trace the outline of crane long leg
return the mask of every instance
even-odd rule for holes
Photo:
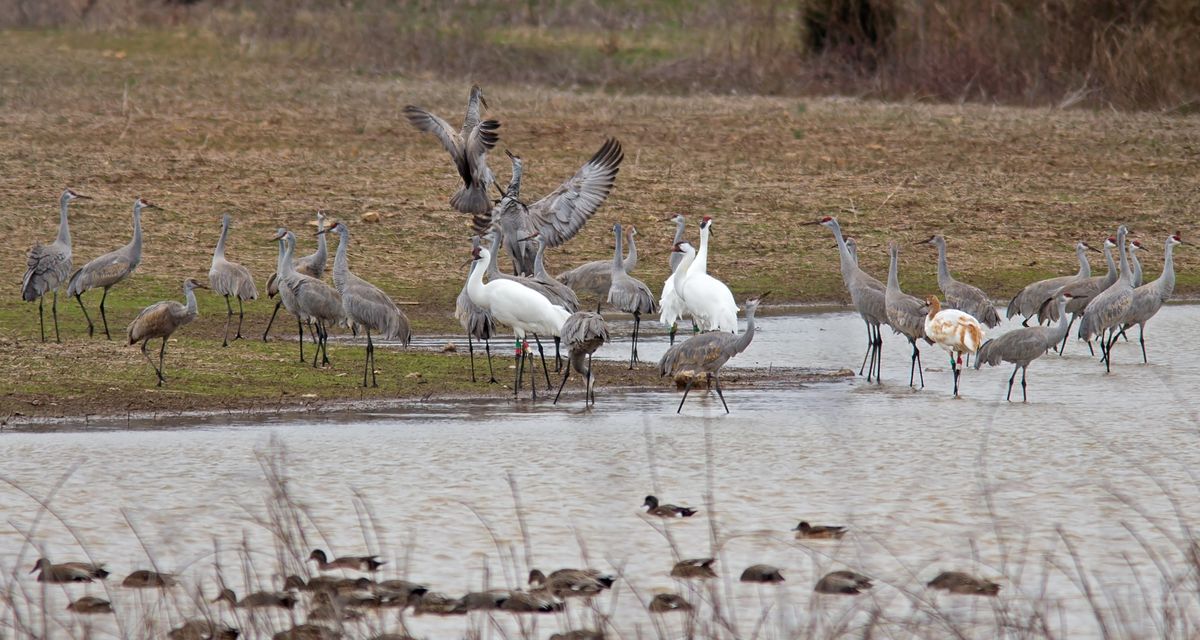
[[[1027,365],[1022,367],[1022,378],[1021,383],[1023,398],[1023,403],[1027,402],[1026,381]]]
[[[528,358],[530,369],[531,400],[536,400],[536,362],[530,350],[530,354]],[[542,354],[543,371],[547,378],[547,390],[550,386],[548,379],[548,375],[546,372],[544,354]],[[541,345],[538,341],[539,351],[541,353]],[[535,335],[535,341],[538,339]]]
[[[874,327],[875,337],[875,359],[876,363],[875,370],[875,380],[877,384],[881,384],[882,360],[882,348],[883,342],[880,325],[876,324]]]
[[[719,397],[727,414],[729,413],[729,409],[723,397],[723,393],[721,387],[719,377],[719,370],[714,374],[715,380],[715,387]]]
[[[367,380],[368,374],[368,369],[370,368],[371,350],[372,344],[370,338],[370,332],[368,327],[367,333],[368,337],[364,364],[363,385],[364,388],[368,386]],[[301,342],[303,342],[303,334],[301,331]]]
[[[305,338],[303,323],[299,316],[297,316],[298,330],[298,338],[300,355],[299,356],[301,364],[306,361],[303,351],[303,346]]]
[[[1014,380],[1017,372],[1021,365],[1017,364],[1019,365],[1015,365],[1011,376],[1008,382],[1008,389],[1006,397],[1006,401],[1011,402],[1011,393]]]
[[[82,293],[80,293],[75,296],[88,324],[88,335],[90,339],[93,336],[94,326],[92,321],[82,301]]]
[[[167,341],[167,337],[165,335],[162,339],[160,350],[160,356],[158,369],[159,381],[158,386],[162,386],[167,381],[165,380],[164,365],[165,349]]]
[[[950,356],[953,378],[953,397],[958,397],[958,392],[959,372],[954,354],[952,353]]]
[[[39,296],[39,325],[41,338],[41,342],[45,343],[46,339],[44,325],[44,294],[41,296]]]
[[[1061,356],[1065,355],[1065,346],[1069,337],[1071,334],[1071,329],[1076,319],[1075,314],[1072,314],[1068,324],[1067,331],[1059,348],[1059,355]]]
[[[277,314],[282,304],[282,300],[277,300],[277,301],[270,319],[266,328],[263,335],[262,340],[266,342],[270,331]]]
[[[223,340],[223,347],[228,347],[228,331],[233,313],[229,300],[229,296],[227,293],[224,297],[227,305],[227,319],[225,324]],[[303,333],[301,330],[301,341],[303,341]]]
[[[555,345],[555,363],[556,361],[555,371],[556,373],[562,369],[562,360],[560,355],[560,351],[561,337],[555,335],[554,339]]]
[[[593,407],[595,403],[594,384],[595,380],[592,367],[592,354],[588,353],[588,360],[587,377],[585,383],[585,408],[587,403],[589,396]]]
[[[106,337],[109,341],[111,338],[107,322],[105,304],[106,299],[109,288],[105,287],[103,290],[100,306],[100,312],[105,331]]]
[[[328,357],[328,329],[323,320],[320,324],[322,343],[321,341],[322,359],[322,365],[332,365]]]
[[[514,400],[518,397],[521,384],[523,370],[524,368],[524,349],[523,342],[519,339],[517,339],[516,346],[516,367],[514,383]]]
[[[868,336],[867,351],[864,355],[864,359],[862,365],[860,365],[860,370],[859,375],[862,376],[867,362],[868,356],[873,356],[873,337],[870,323],[866,323],[866,328]],[[871,379],[871,373],[869,370],[868,375],[868,383]],[[873,369],[874,361],[872,357],[872,367]]]
[[[564,388],[569,376],[571,367],[569,365],[565,368],[563,377],[553,402],[556,405],[563,389]],[[587,397],[585,392],[585,406],[587,402]]]
[[[470,333],[468,333],[468,339],[470,362],[471,379],[472,383],[476,383],[476,378],[474,362],[474,354],[472,337]]]
[[[1144,324],[1139,324],[1139,341],[1140,341],[1144,364],[1148,364],[1148,360],[1146,354],[1145,348],[1144,333]]]
[[[321,327],[319,319],[315,324],[315,327],[309,327],[315,335],[313,336],[315,345],[315,349],[314,358],[312,362],[312,367],[316,369],[321,352]]]
[[[551,385],[548,375],[548,369],[546,366],[546,362],[543,347],[540,341],[540,337],[535,334],[535,341],[538,347],[546,383],[548,389]],[[530,369],[531,376],[535,373],[535,368],[531,362]],[[533,387],[533,383],[531,378],[531,390]]]
[[[378,387],[376,376],[376,361],[375,348],[370,333],[370,327],[367,328],[368,349],[370,357],[371,385],[373,387]]]
[[[488,382],[491,384],[499,384],[499,382],[495,379],[493,369],[492,362],[492,358],[490,352],[490,339],[485,337],[485,346],[489,368],[490,381]]]
[[[631,355],[629,369],[633,371],[635,363],[637,360],[637,339],[640,322],[640,313],[634,312],[634,318],[635,322],[632,336]]]
[[[681,413],[682,407],[693,383],[695,378],[693,377],[688,380],[685,386],[684,393],[678,408],[677,409],[677,414]]]
[[[669,346],[673,346],[677,329],[677,323],[672,323],[669,330]]]
[[[237,298],[239,303],[239,309],[238,313],[239,321],[234,339],[235,341],[238,339],[242,339],[243,337],[240,332],[243,322],[244,315],[243,306],[243,302],[239,295]]]
[[[149,338],[143,340],[140,351],[155,372],[156,378],[161,379],[161,373],[147,352]]]
[[[57,316],[57,289],[53,292],[52,305],[52,315],[54,323],[55,331],[56,343],[60,343],[61,341],[59,334],[59,330]]]

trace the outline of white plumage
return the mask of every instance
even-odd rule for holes
[[[690,253],[684,248],[685,257],[673,279],[674,294],[682,300],[685,312],[691,316],[701,331],[717,330],[736,334],[738,330],[737,315],[737,305],[731,292],[725,284],[707,273],[707,257],[711,218],[705,217],[701,224],[701,244],[699,252]],[[680,248],[691,246],[687,243],[681,243]]]
[[[933,295],[926,297],[928,310],[924,323],[925,336],[950,354],[954,380],[954,395],[958,396],[958,380],[961,373],[962,353],[975,354],[983,343],[984,330],[980,322],[972,314],[956,309],[941,309],[939,300]]]
[[[489,311],[496,322],[512,327],[518,339],[524,340],[527,333],[550,336],[561,336],[562,325],[571,314],[562,306],[553,304],[543,295],[516,281],[499,279],[483,283],[483,275],[491,256],[490,251],[482,247],[475,251],[475,261],[467,287],[468,295],[473,303]]]

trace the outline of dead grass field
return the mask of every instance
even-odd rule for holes
[[[54,396],[109,362],[140,366],[136,349],[78,347],[86,327],[74,301],[59,300],[66,347],[37,345],[37,308],[18,297],[26,248],[56,234],[58,193],[68,185],[96,199],[72,207],[72,230],[76,265],[129,241],[131,201],[141,195],[167,208],[145,215],[146,252],[141,270],[109,295],[111,325],[119,334],[140,307],[165,297],[180,298],[179,285],[187,276],[205,278],[222,211],[236,218],[228,256],[247,265],[261,283],[273,269],[275,246],[268,239],[278,225],[305,230],[318,207],[351,223],[351,267],[404,302],[418,332],[455,332],[453,310],[469,249],[467,220],[446,205],[458,179],[437,142],[410,129],[400,113],[406,103],[420,104],[457,122],[471,81],[483,83],[493,116],[502,120],[501,145],[526,158],[525,196],[535,200],[568,176],[610,135],[620,138],[627,154],[613,196],[577,238],[546,258],[552,272],[610,255],[612,222],[637,224],[643,261],[636,274],[658,290],[665,274],[671,229],[657,220],[676,211],[716,218],[710,270],[728,282],[739,299],[769,288],[780,302],[844,300],[835,252],[827,230],[799,224],[832,213],[859,242],[864,268],[883,277],[888,238],[902,242],[902,284],[913,293],[935,291],[933,250],[909,246],[937,231],[947,235],[953,273],[1003,301],[1030,280],[1075,271],[1072,243],[1079,238],[1098,242],[1122,222],[1152,248],[1145,260],[1151,278],[1160,268],[1162,238],[1175,229],[1194,239],[1200,225],[1200,117],[1128,113],[749,97],[667,97],[490,85],[485,78],[378,77],[299,67],[263,54],[251,57],[207,34],[179,31],[142,31],[124,35],[75,32],[0,32],[0,210],[0,227],[9,242],[0,262],[9,294],[0,298],[0,335],[7,372],[21,370],[23,391],[0,396],[0,415],[30,411],[29,401]],[[243,348],[219,348],[224,303],[201,291],[201,319],[180,334],[215,363],[242,366]],[[1200,258],[1185,246],[1177,255],[1178,295],[1197,293]],[[273,302],[248,305],[248,335],[260,335]],[[47,364],[74,343],[75,366],[65,371]],[[261,383],[304,394],[266,369]],[[493,164],[504,182],[509,170],[498,154]],[[299,253],[309,253],[314,239],[301,233]],[[383,215],[380,223],[359,222],[370,210]],[[215,382],[204,392],[215,398],[227,393]]]

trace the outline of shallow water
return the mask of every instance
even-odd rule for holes
[[[280,463],[307,515],[308,544],[344,554],[372,550],[387,559],[386,577],[404,575],[451,594],[493,586],[520,586],[527,568],[589,565],[626,574],[630,585],[595,603],[621,630],[657,631],[639,603],[658,590],[673,590],[671,540],[683,557],[712,556],[711,533],[720,539],[718,572],[732,579],[720,591],[735,602],[739,633],[749,636],[767,604],[766,638],[818,619],[829,627],[845,608],[879,606],[895,618],[916,619],[939,635],[958,622],[968,635],[995,636],[993,600],[927,594],[920,585],[944,569],[960,569],[999,579],[1014,611],[1048,610],[1047,623],[1062,637],[1098,636],[1099,626],[1078,582],[1076,561],[1084,569],[1111,631],[1126,635],[1162,636],[1146,609],[1162,612],[1157,598],[1144,605],[1142,589],[1161,594],[1163,579],[1150,554],[1183,573],[1184,526],[1198,526],[1196,387],[1200,374],[1187,339],[1200,314],[1200,306],[1170,306],[1160,313],[1148,330],[1151,365],[1142,365],[1136,341],[1118,346],[1112,375],[1073,340],[1063,358],[1051,352],[1029,367],[1029,405],[1003,401],[1010,367],[965,371],[960,399],[952,399],[948,356],[932,347],[924,349],[925,390],[908,389],[908,343],[885,334],[884,385],[869,385],[860,378],[787,389],[730,389],[728,417],[715,396],[695,390],[679,416],[677,392],[608,393],[599,380],[597,409],[584,412],[577,382],[562,404],[499,401],[422,404],[394,411],[297,417],[213,418],[146,429],[0,434],[2,478],[41,498],[68,474],[51,505],[92,554],[115,572],[107,587],[122,609],[120,630],[104,619],[93,622],[116,635],[138,636],[133,624],[156,598],[117,587],[128,570],[149,567],[142,543],[160,568],[180,572],[212,598],[215,559],[238,594],[247,591],[242,546],[248,547],[254,587],[280,586],[283,573],[300,572],[298,562],[281,569],[272,534],[261,524],[270,487],[264,479],[263,459]],[[840,311],[763,318],[753,346],[730,365],[858,369],[866,334],[857,316]],[[40,552],[57,561],[85,558],[80,546],[56,517],[45,513],[29,535],[37,510],[32,499],[8,485],[0,487],[0,565],[35,602],[47,597],[54,618],[70,629],[65,593],[106,595],[101,585],[54,586],[42,594],[27,572]],[[871,597],[844,599],[812,596],[811,586],[823,571],[847,565],[880,580]],[[414,636],[457,637],[472,623],[490,638],[500,633],[479,619],[408,618]],[[647,493],[703,509],[697,517],[664,525],[638,508]],[[794,542],[787,531],[800,519],[852,527],[842,542]],[[788,581],[778,589],[736,583],[742,568],[758,561],[780,566]],[[656,361],[666,341],[652,324],[643,328],[642,360]],[[528,562],[508,478],[518,487],[533,560]],[[194,606],[186,594],[157,614],[164,624]],[[538,623],[539,638],[569,624],[566,617],[548,616]],[[604,357],[628,358],[627,338],[603,348]],[[679,634],[680,619],[670,619],[664,635]],[[571,607],[570,621],[584,619],[582,608]],[[618,323],[613,335],[628,336],[628,326]],[[41,552],[23,549],[26,534]]]

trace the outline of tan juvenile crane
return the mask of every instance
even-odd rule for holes
[[[141,352],[154,369],[158,379],[156,387],[165,384],[165,376],[163,372],[163,363],[167,339],[179,328],[192,322],[197,317],[198,312],[194,289],[207,287],[193,278],[189,278],[182,284],[187,305],[172,300],[158,302],[144,309],[131,323],[128,328],[129,346],[141,342]],[[147,351],[148,341],[156,338],[161,338],[159,364],[155,366]]]

